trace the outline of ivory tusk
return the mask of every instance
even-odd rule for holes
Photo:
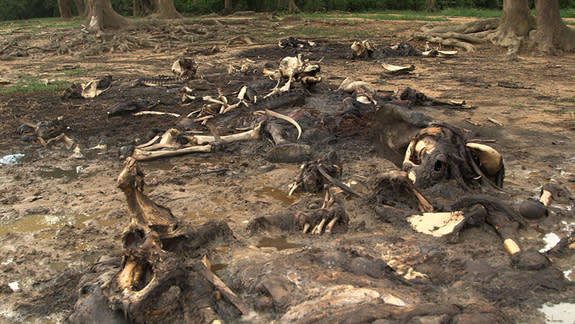
[[[253,112],[259,114],[264,114],[271,117],[275,117],[289,122],[291,124],[295,126],[298,131],[297,141],[298,140],[299,140],[301,136],[302,132],[302,129],[300,125],[292,118],[288,116],[267,109],[264,111],[259,111]]]

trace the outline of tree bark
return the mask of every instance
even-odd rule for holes
[[[70,18],[73,16],[72,11],[70,0],[58,0],[57,2],[60,14],[60,17],[66,19]]]
[[[434,12],[436,11],[436,7],[435,0],[426,0],[426,12]]]
[[[539,49],[546,54],[557,54],[563,51],[573,51],[575,48],[575,31],[565,25],[560,15],[559,4],[559,0],[536,0],[537,20],[537,29],[534,34],[534,39]]]
[[[124,17],[120,15],[113,9],[111,4],[111,0],[90,0],[88,3],[88,21],[87,23],[88,27],[87,29],[91,31],[99,31],[108,28],[115,29],[123,27],[129,24],[129,20]]]
[[[503,5],[503,9],[498,28],[491,38],[491,41],[495,44],[508,48],[508,54],[516,54],[521,46],[523,40],[536,25],[535,19],[531,14],[529,10],[528,0],[504,0]]]
[[[175,19],[184,17],[175,9],[174,0],[154,0],[153,3],[155,9],[155,13],[154,13],[157,18],[166,19]]]
[[[278,8],[288,7],[287,8],[288,12],[301,12],[301,11],[297,6],[294,0],[278,0]]]
[[[90,0],[74,0],[74,2],[78,12],[78,15],[81,17],[86,17],[88,14],[88,1]]]

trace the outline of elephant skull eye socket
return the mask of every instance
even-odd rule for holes
[[[435,163],[434,167],[434,171],[438,172],[442,170],[444,167],[444,162],[443,162],[439,160],[438,159]]]

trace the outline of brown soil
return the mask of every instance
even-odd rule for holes
[[[375,47],[390,46],[408,37],[424,23],[392,21],[329,24],[303,20],[275,21],[261,18],[247,23],[241,20],[194,22],[194,26],[206,26],[208,32],[190,35],[184,43],[179,37],[161,38],[152,47],[136,46],[129,51],[89,55],[84,48],[71,47],[73,56],[33,50],[34,43],[46,45],[49,34],[15,31],[27,56],[4,56],[0,64],[0,79],[14,83],[26,75],[49,80],[86,81],[112,74],[113,88],[93,99],[60,99],[60,92],[17,93],[0,96],[0,139],[0,157],[21,152],[26,155],[17,165],[0,166],[0,305],[0,322],[61,322],[69,316],[78,297],[78,283],[101,256],[121,256],[120,237],[128,219],[126,200],[114,181],[121,170],[120,148],[144,141],[153,129],[168,129],[178,121],[170,116],[129,116],[107,117],[106,110],[116,103],[138,98],[161,101],[155,110],[186,114],[193,109],[179,103],[179,93],[160,88],[131,88],[127,85],[139,77],[167,74],[174,58],[186,51],[203,50],[217,44],[222,51],[212,55],[196,55],[201,76],[225,72],[228,64],[240,65],[245,62],[260,67],[267,62],[276,67],[282,57],[293,55],[295,50],[280,50],[270,33],[307,38],[291,32],[300,28],[317,28],[319,33],[333,28],[348,36],[308,37],[321,45],[303,56],[321,61],[322,82],[308,98],[303,108],[312,111],[338,111],[342,103],[329,103],[325,97],[347,77],[369,81],[379,90],[398,90],[409,86],[435,98],[465,100],[474,109],[416,108],[438,121],[454,124],[464,129],[469,138],[488,140],[504,156],[506,173],[505,186],[512,207],[530,197],[537,197],[542,184],[557,183],[575,192],[575,119],[574,114],[575,63],[573,54],[557,57],[522,55],[517,63],[503,61],[505,50],[484,43],[474,54],[461,52],[453,58],[400,57],[384,59],[393,65],[414,64],[417,68],[411,75],[386,76],[379,60],[348,60],[350,43],[368,30]],[[362,200],[350,198],[344,204],[350,220],[348,233],[317,236],[298,233],[248,234],[247,223],[255,217],[282,212],[321,197],[308,194],[287,195],[288,187],[298,172],[298,164],[270,163],[264,158],[269,142],[235,144],[211,154],[194,154],[142,163],[151,199],[171,209],[173,214],[198,226],[212,218],[225,219],[243,244],[210,246],[208,254],[215,271],[227,284],[250,302],[258,292],[250,284],[249,274],[260,277],[273,272],[280,277],[298,274],[300,289],[284,306],[250,315],[247,321],[264,322],[282,315],[291,306],[322,294],[322,290],[333,285],[350,285],[386,291],[411,303],[452,303],[464,306],[479,301],[493,306],[512,322],[542,323],[544,316],[536,310],[544,303],[575,302],[575,292],[566,281],[543,282],[561,271],[575,270],[573,248],[552,259],[552,267],[539,271],[514,270],[498,235],[488,226],[465,229],[456,245],[415,233],[403,223],[383,223],[375,217],[374,208]],[[359,130],[355,136],[336,137],[313,153],[315,159],[334,149],[343,160],[343,181],[355,179],[369,185],[375,175],[396,168],[381,156],[369,137],[370,130]],[[329,251],[352,251],[388,261],[393,258],[428,276],[426,280],[409,286],[350,272],[336,262],[328,266]],[[54,120],[60,116],[69,128],[65,133],[79,143],[85,158],[71,158],[72,153],[57,145],[47,149],[35,141],[24,141],[15,131],[22,121]],[[565,226],[575,221],[573,200],[553,203],[549,216],[520,230],[520,242],[524,248],[542,249],[544,233],[554,232],[561,236],[570,235]],[[250,35],[254,43],[226,42],[236,35]],[[174,30],[159,24],[145,35],[156,35]],[[500,81],[514,82],[526,89],[515,89],[497,86]],[[134,41],[139,34],[133,30],[117,34]],[[223,90],[237,91],[241,86],[222,83]],[[61,75],[73,70],[87,72],[70,78]],[[56,33],[82,34],[79,30]],[[105,149],[90,149],[99,144],[105,145]],[[216,96],[215,89],[204,92]],[[425,44],[411,43],[421,49]],[[256,264],[269,266],[252,269]]]

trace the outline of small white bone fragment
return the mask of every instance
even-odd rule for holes
[[[157,111],[141,111],[134,113],[133,116],[150,115],[163,115],[172,116],[177,118],[181,117],[181,115],[176,113],[165,112]]]
[[[421,215],[413,215],[407,218],[407,220],[415,231],[422,233],[431,235],[435,237],[441,237],[453,233],[458,225],[459,225],[466,220],[462,211],[456,211],[454,212],[447,212],[425,213]]]
[[[396,74],[403,73],[407,73],[412,71],[416,69],[414,65],[406,66],[400,66],[384,63],[382,63],[382,67],[386,70],[387,73]]]

